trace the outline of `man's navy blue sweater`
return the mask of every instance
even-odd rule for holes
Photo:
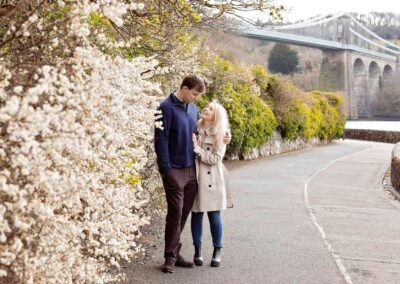
[[[185,104],[179,101],[173,93],[160,104],[159,110],[162,111],[163,130],[156,128],[155,131],[155,149],[157,156],[157,161],[160,173],[163,174],[172,168],[184,168],[192,166],[194,163],[194,155],[192,138],[192,134],[196,132],[196,123],[199,117],[199,113],[196,107],[193,103]]]

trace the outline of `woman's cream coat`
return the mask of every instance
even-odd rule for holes
[[[223,163],[223,159],[226,149],[226,145],[224,145],[219,149],[214,149],[213,143],[215,138],[206,130],[205,130],[200,137],[199,145],[194,150],[197,155],[196,160],[196,170],[199,189],[192,208],[192,212],[198,212],[217,211],[226,209],[228,207],[233,207],[231,197],[228,181],[227,171]]]

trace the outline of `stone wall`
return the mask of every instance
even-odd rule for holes
[[[393,131],[368,130],[361,129],[346,129],[345,132],[345,138],[351,139],[362,140],[390,143],[396,143],[400,142],[400,131],[397,132]]]
[[[311,139],[311,141],[306,141],[305,139],[297,138],[296,140],[292,140],[282,139],[280,133],[274,132],[273,136],[267,140],[267,143],[259,147],[252,149],[249,153],[243,154],[239,154],[241,155],[235,154],[228,155],[225,157],[229,160],[239,160],[237,159],[250,160],[255,159],[261,157],[266,157],[270,156],[277,155],[284,153],[312,147],[313,145],[317,145],[321,143],[319,139],[315,138]]]
[[[392,153],[391,170],[391,182],[396,191],[400,193],[400,143],[397,143],[394,148]]]

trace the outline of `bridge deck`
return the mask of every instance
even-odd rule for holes
[[[315,38],[291,34],[286,33],[267,30],[261,30],[253,28],[254,29],[250,29],[238,32],[237,33],[243,36],[264,40],[268,40],[303,46],[322,49],[335,50],[351,51],[358,52],[370,56],[387,60],[392,62],[396,62],[396,56],[391,55],[363,48],[353,45],[346,44],[338,42]]]

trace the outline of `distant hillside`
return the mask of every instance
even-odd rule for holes
[[[204,38],[204,44],[208,46],[213,50],[222,56],[228,59],[242,62],[248,64],[258,64],[267,67],[268,56],[275,42],[271,42],[262,40],[246,38],[221,31],[209,31],[211,32],[201,33]],[[311,69],[320,65],[322,60],[322,51],[318,49],[304,47],[293,45],[290,47],[298,52],[301,59],[299,65],[299,70],[302,70],[307,65],[312,65]]]
[[[388,40],[392,40],[399,43],[400,37],[400,14],[397,14],[389,12],[384,13],[382,12],[372,12],[368,14],[360,14],[354,13],[355,18],[363,24],[368,28],[383,38]]]
[[[251,65],[260,65],[267,69],[268,69],[268,60],[269,54],[275,43],[262,40],[246,38],[221,31],[208,31],[200,33],[204,40],[204,44],[221,56],[226,59]],[[291,48],[298,52],[299,60],[298,71],[294,74],[287,76],[292,82],[300,88],[306,91],[311,91],[317,89],[319,80],[319,74],[322,61],[322,51],[318,49],[290,45]]]

